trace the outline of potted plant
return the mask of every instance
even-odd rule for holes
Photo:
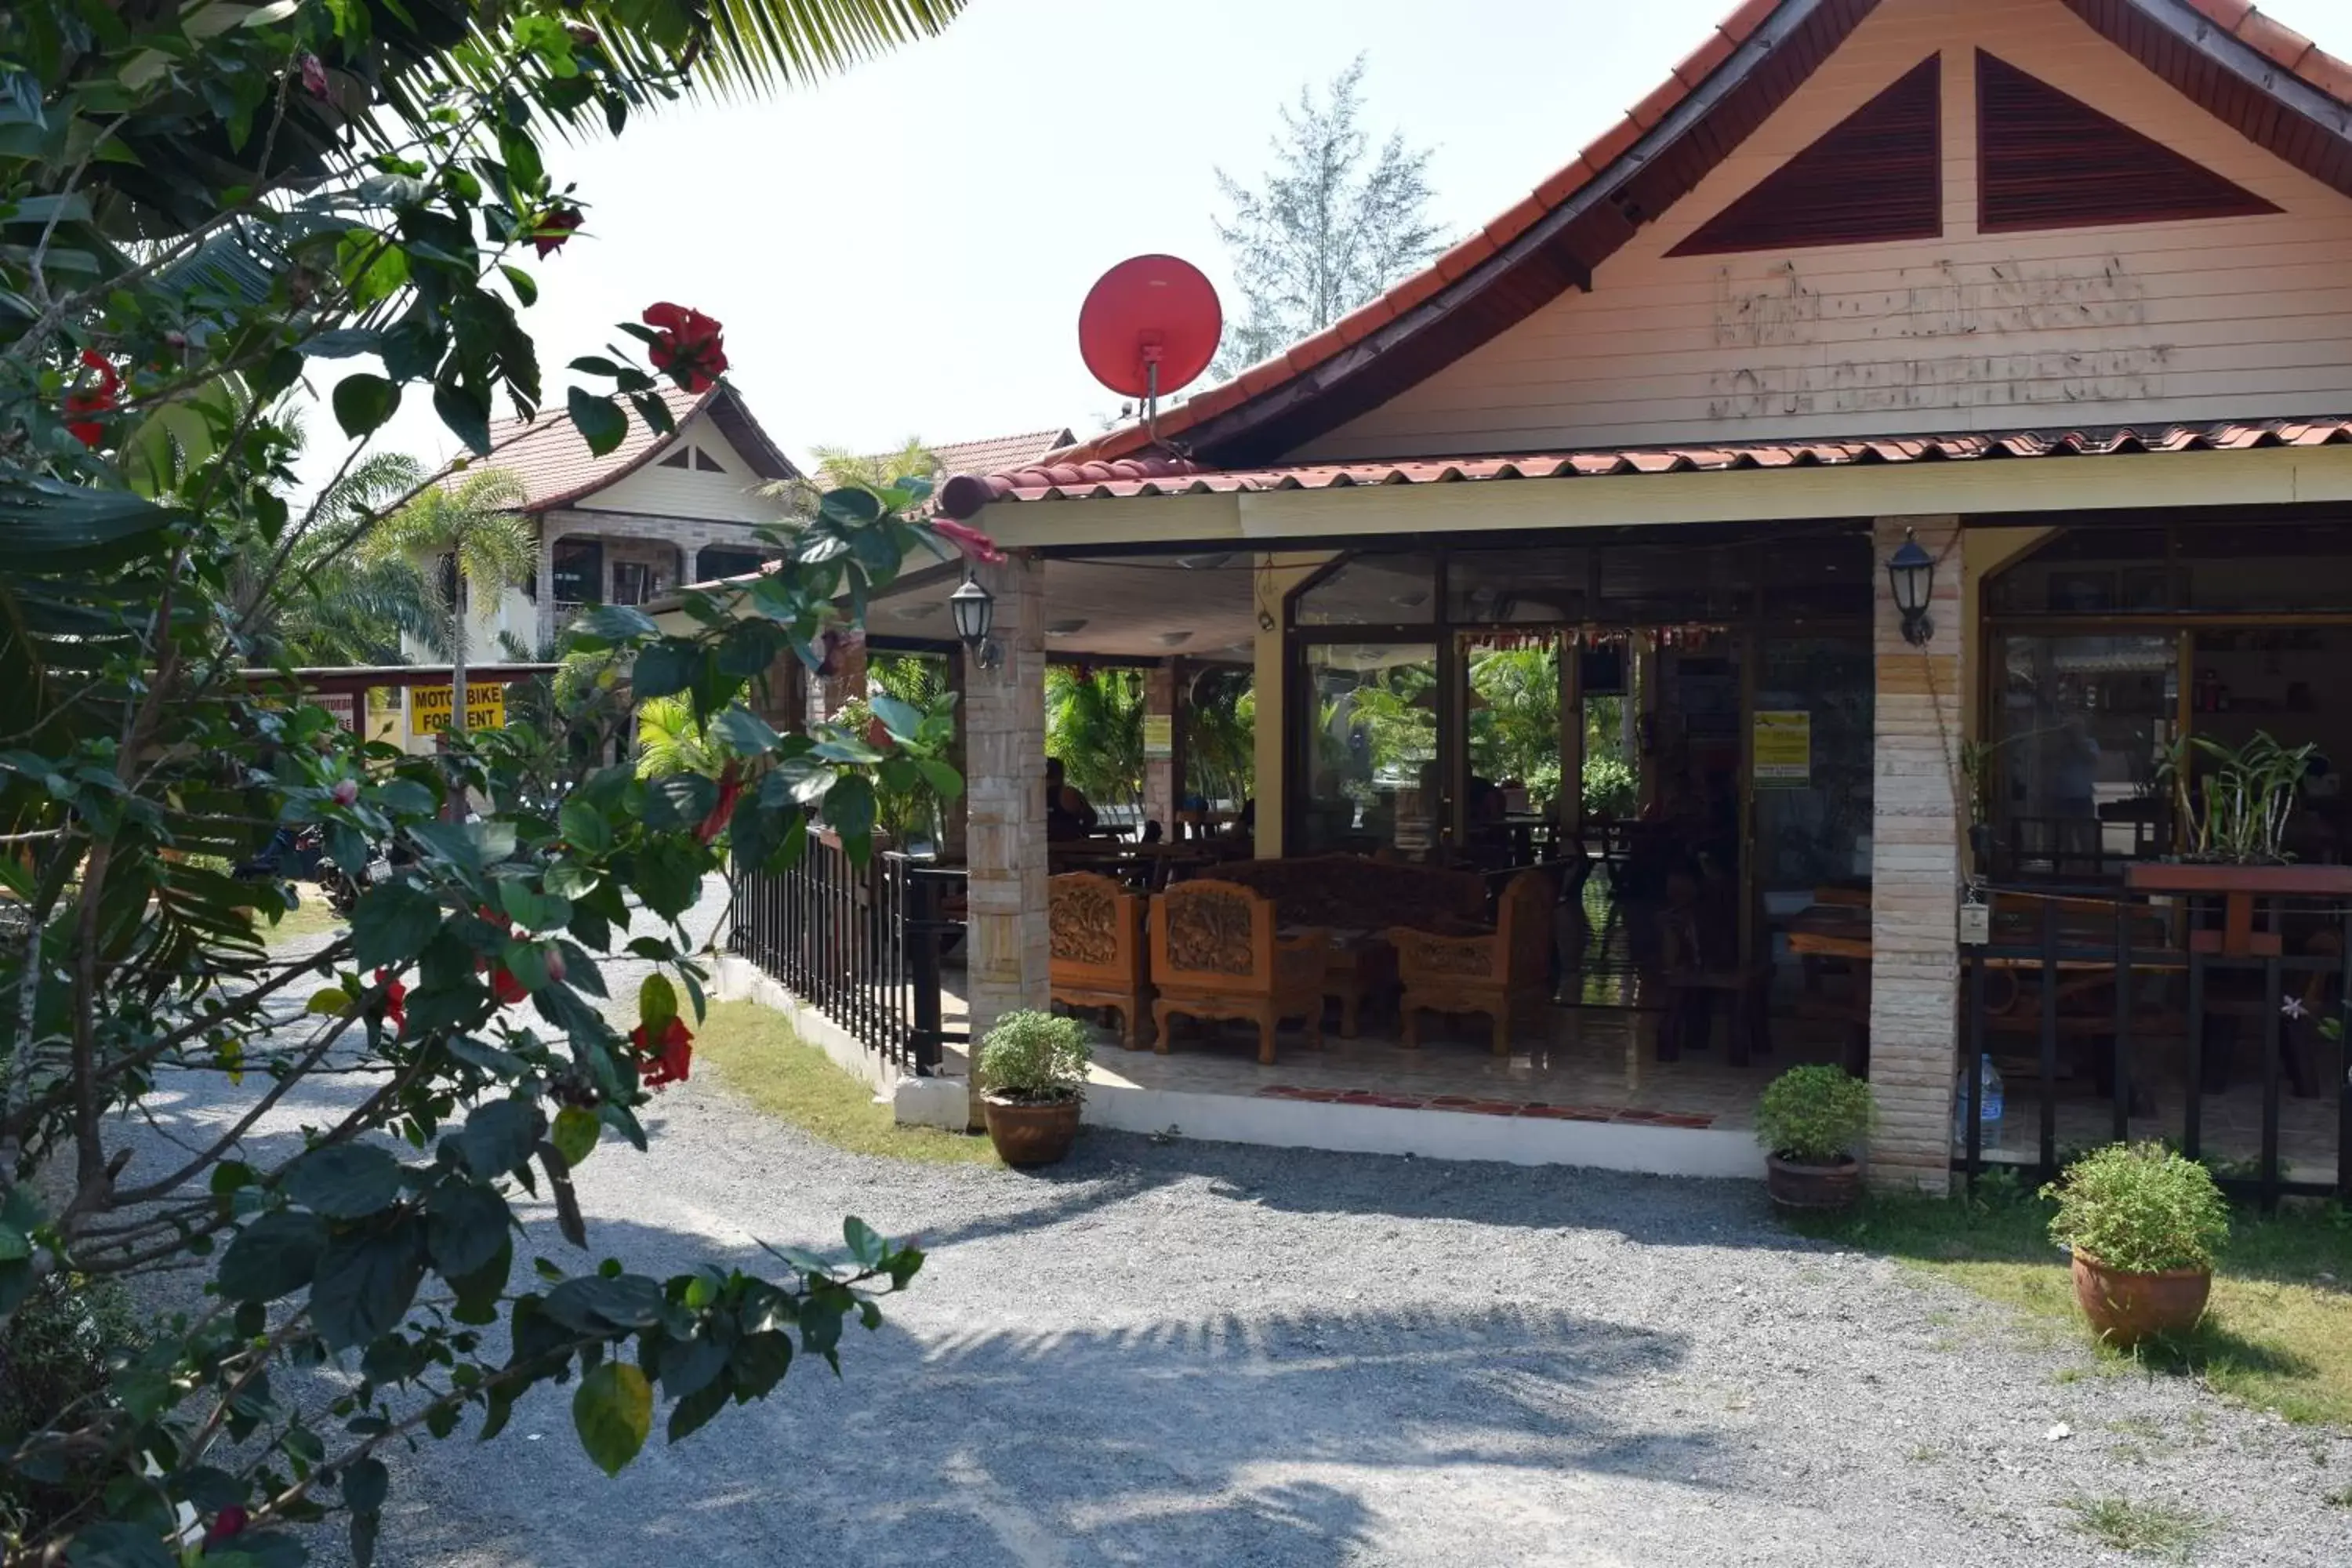
[[[1004,1015],[982,1040],[978,1066],[986,1127],[998,1155],[1010,1166],[1047,1165],[1066,1157],[1075,1141],[1092,1051],[1083,1026],[1074,1019],[1025,1009]]]
[[[2076,1299],[2100,1336],[2119,1345],[2130,1346],[2148,1337],[2185,1332],[2200,1321],[2210,1297],[2214,1255],[2228,1235],[2227,1204],[2207,1168],[2152,1142],[2110,1145],[2080,1158],[2042,1192],[2059,1205],[2049,1231],[2054,1240],[2071,1249]]]
[[[1757,1137],[1767,1151],[1767,1190],[1777,1205],[1796,1210],[1836,1210],[1850,1206],[1860,1194],[1860,1168],[1857,1157],[1875,1116],[1869,1085],[1833,1065],[1807,1065],[1789,1069],[1766,1088],[1756,1109]]]

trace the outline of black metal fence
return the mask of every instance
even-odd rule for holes
[[[2352,910],[2342,899],[2263,898],[2251,948],[2242,931],[2225,933],[2223,900],[2216,896],[2118,894],[2113,887],[2076,889],[2039,886],[1989,889],[1990,942],[1964,946],[1960,1132],[1953,1165],[1971,1181],[1990,1167],[2023,1165],[2046,1180],[2076,1151],[2113,1140],[2162,1138],[2210,1164],[2225,1186],[2271,1205],[2282,1195],[2335,1195],[2352,1202],[2352,1067],[2344,1036],[2352,983]],[[2006,1134],[1998,1152],[1984,1147],[1982,1061],[1989,1056],[2003,1079],[2005,1128],[2030,1120],[2030,1144]]]
[[[799,863],[781,873],[736,866],[732,949],[902,1071],[920,1077],[938,1073],[945,1043],[964,1041],[964,1031],[950,1029],[944,1016],[941,960],[963,932],[962,922],[948,915],[966,887],[964,871],[879,850],[862,867],[855,865],[834,835],[812,832]]]

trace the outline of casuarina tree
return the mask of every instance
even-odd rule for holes
[[[303,1562],[310,1522],[334,1516],[364,1564],[385,1519],[388,1445],[500,1429],[527,1390],[562,1383],[581,1443],[608,1472],[629,1463],[661,1420],[671,1441],[778,1387],[795,1360],[837,1361],[845,1331],[916,1274],[920,1253],[846,1220],[838,1251],[653,1277],[594,1254],[571,1173],[646,1143],[648,1097],[690,1074],[706,973],[677,921],[720,864],[782,866],[819,820],[864,854],[877,786],[951,788],[949,710],[876,698],[874,731],[778,733],[757,712],[763,673],[792,658],[809,666],[912,552],[993,551],[983,535],[908,521],[921,487],[824,495],[758,581],[688,597],[677,630],[619,605],[591,613],[573,642],[625,665],[638,695],[681,697],[727,753],[717,775],[656,773],[491,730],[418,758],[349,733],[272,659],[296,575],[352,558],[422,483],[326,514],[289,507],[291,391],[316,384],[348,441],[347,474],[404,400],[425,400],[479,461],[496,398],[529,415],[550,395],[524,317],[541,266],[575,266],[591,205],[548,165],[679,95],[801,79],[939,26],[961,0],[730,0],[726,5],[290,0],[257,6],[32,3],[0,7],[0,1323],[79,1283],[161,1274],[145,1299],[172,1305],[102,1391],[26,1417],[0,1443],[0,1493],[45,1500],[0,1539],[0,1561],[142,1568]],[[609,452],[636,419],[668,433],[661,380],[698,393],[726,370],[721,323],[676,301],[654,301],[602,353],[572,361],[565,403],[586,446]],[[401,852],[359,899],[348,931],[291,958],[262,940],[293,902],[289,886],[222,869],[275,829],[315,826],[344,872],[363,879],[380,844]],[[229,1118],[141,1137],[201,1075],[228,1085]],[[608,996],[609,959],[623,951],[655,972],[626,996]],[[522,1193],[549,1203],[551,1235],[519,1223]],[[349,1092],[304,1100],[322,1073]]]
[[[1443,232],[1429,217],[1428,149],[1410,150],[1397,132],[1377,145],[1362,124],[1365,58],[1360,55],[1331,82],[1322,100],[1303,86],[1296,105],[1280,110],[1281,129],[1272,141],[1274,162],[1253,187],[1218,169],[1216,177],[1230,210],[1216,222],[1244,306],[1238,321],[1230,324],[1213,370],[1222,380],[1322,330],[1431,260],[1444,248]]]

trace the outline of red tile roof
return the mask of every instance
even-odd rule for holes
[[[525,512],[534,513],[577,503],[635,472],[668,447],[674,437],[657,435],[632,410],[625,436],[614,449],[600,457],[592,453],[563,406],[550,404],[530,420],[512,418],[493,422],[490,427],[491,453],[449,469],[445,484],[467,470],[498,468],[517,475],[526,489]],[[721,382],[697,396],[667,384],[659,392],[677,426],[698,413],[708,414],[725,437],[763,479],[795,479],[799,474],[759,426],[730,384]]]
[[[1671,75],[1571,161],[1490,225],[1463,240],[1425,271],[1408,278],[1327,329],[1223,384],[1161,412],[1155,426],[1159,440],[1179,436],[1302,377],[1491,259],[1544,218],[1601,178],[1652,129],[1692,95],[1783,6],[1801,7],[1807,0],[1745,0]],[[2211,23],[2337,102],[2352,106],[2352,67],[2321,50],[2308,39],[2263,15],[2245,0],[2181,0]],[[1139,422],[1081,442],[1067,457],[1073,461],[1125,457],[1154,445],[1154,434]],[[2158,0],[2116,0],[2127,11],[2153,11]],[[2098,26],[2091,0],[2066,0]],[[1858,0],[1852,21],[1874,7],[1877,0]]]
[[[930,445],[929,449],[940,461],[941,473],[992,473],[1027,467],[1074,443],[1074,433],[1066,426],[1003,436],[966,442]]]
[[[940,493],[940,509],[950,518],[971,518],[984,505],[1000,502],[1210,494],[1750,469],[2257,448],[2352,444],[2352,416],[2210,425],[1954,435],[1624,448],[1580,452],[1279,466],[1226,471],[1161,453],[1114,459],[1071,460],[1007,474],[951,479]]]

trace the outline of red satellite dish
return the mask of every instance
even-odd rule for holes
[[[1198,268],[1180,258],[1160,254],[1130,258],[1109,269],[1091,289],[1080,312],[1078,331],[1081,353],[1091,374],[1109,390],[1150,403],[1192,382],[1209,367],[1222,333],[1222,309],[1213,286]]]

